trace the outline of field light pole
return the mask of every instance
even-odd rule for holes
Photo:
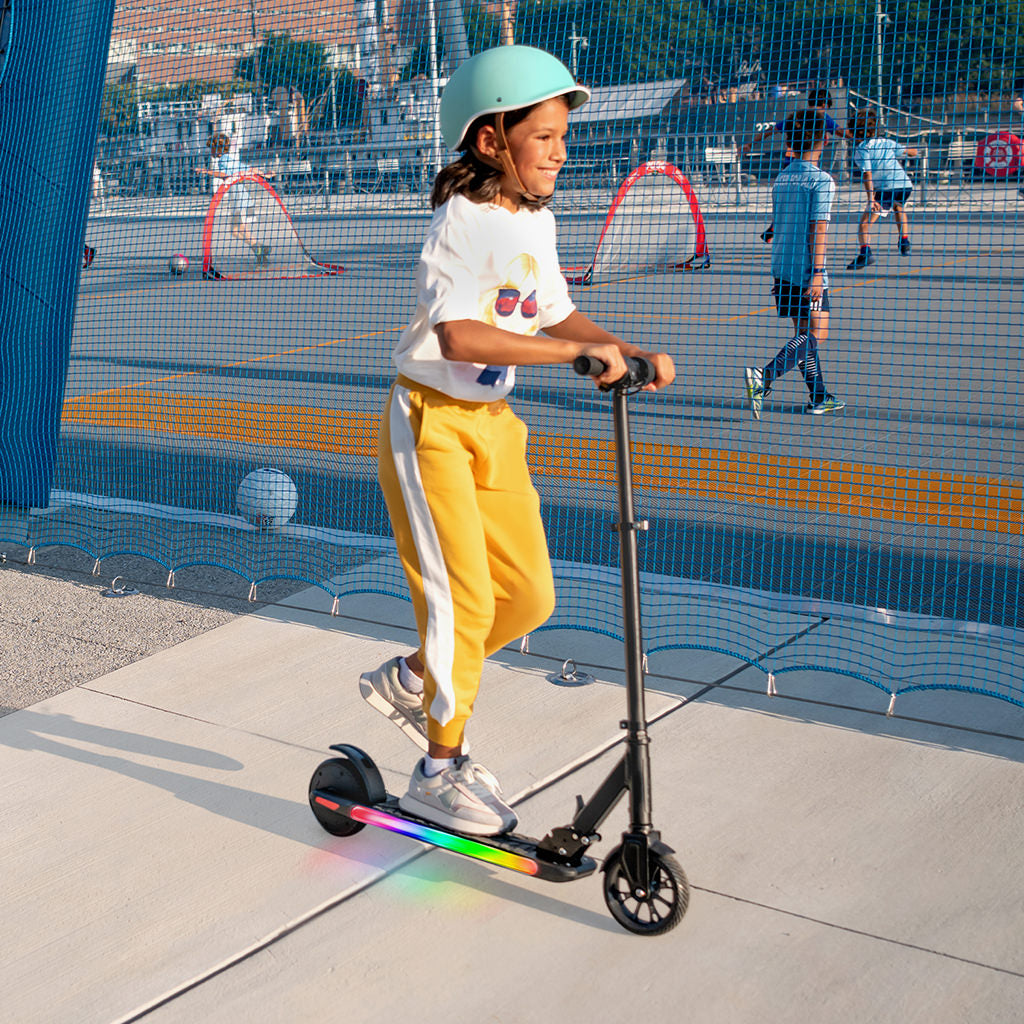
[[[579,50],[588,48],[589,42],[587,37],[578,34],[575,19],[572,23],[570,40],[571,48],[571,63],[570,67],[573,78],[577,78]]]
[[[882,68],[883,58],[883,26],[892,21],[882,9],[882,0],[876,0],[875,9],[875,38],[877,67],[876,72],[876,99],[879,123],[884,129],[885,123],[885,117],[883,103]]]
[[[254,44],[254,65],[255,81],[259,98],[259,114],[265,115],[266,109],[259,64],[259,48],[257,30],[257,16],[255,0],[249,0],[251,27],[251,33]],[[265,129],[261,128],[261,132]]]
[[[428,15],[429,47],[429,75],[431,87],[431,98],[432,106],[436,111],[439,98],[439,74],[437,44],[437,16],[435,4],[435,0],[428,0],[427,9]],[[435,177],[440,171],[442,163],[442,148],[439,117],[435,116],[432,119],[433,123],[431,145],[431,154],[432,172]]]

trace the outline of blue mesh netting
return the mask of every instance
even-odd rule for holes
[[[570,156],[555,199],[563,264],[587,269],[622,181],[646,160],[675,167],[695,202],[632,197],[614,239],[622,259],[572,289],[581,310],[618,333],[674,355],[680,378],[670,391],[633,401],[637,492],[650,528],[641,541],[648,651],[695,648],[728,653],[775,673],[820,667],[897,693],[926,686],[972,689],[1024,704],[1021,587],[1020,312],[1024,43],[1010,2],[919,4],[660,2],[382,2],[117,2],[115,10],[85,239],[96,255],[81,274],[50,499],[44,508],[0,493],[0,536],[34,551],[70,544],[101,560],[129,552],[155,560],[173,578],[200,564],[226,567],[254,586],[282,577],[311,582],[342,601],[366,590],[405,594],[374,472],[375,425],[392,379],[391,348],[414,307],[414,262],[429,219],[427,190],[446,158],[435,127],[435,97],[449,70],[468,53],[510,39],[551,49],[596,91],[571,121]],[[564,368],[524,371],[512,402],[531,427],[531,454],[558,576],[559,604],[550,625],[619,633],[608,403]],[[819,358],[842,413],[806,416],[807,393],[796,371],[777,382],[754,421],[744,391],[743,368],[767,363],[792,332],[770,293],[772,184],[785,162],[787,134],[775,127],[822,91],[835,130],[820,164],[836,181],[828,237],[832,324]],[[854,268],[866,191],[849,128],[870,111],[878,138],[896,140],[912,186],[909,254],[900,255],[894,214],[869,224],[874,263]],[[252,217],[253,243],[206,224],[218,188],[207,140],[219,132],[280,203]],[[258,468],[282,470],[295,485],[263,524],[238,509],[239,484]],[[685,259],[693,254],[697,214],[712,265],[696,271],[645,256],[671,217],[687,223]],[[6,209],[14,190],[7,121],[0,122]],[[229,245],[238,273],[213,276]],[[255,244],[272,239],[265,264]],[[53,149],[71,144],[54,130]]]

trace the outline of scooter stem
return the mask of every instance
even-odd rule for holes
[[[619,534],[623,621],[628,710],[627,727],[627,774],[630,796],[630,817],[633,830],[645,833],[651,831],[651,797],[649,743],[645,706],[640,595],[637,543],[637,532],[648,528],[647,520],[637,521],[635,517],[632,486],[631,444],[627,388],[614,388],[613,397],[616,469],[619,517],[615,527]]]

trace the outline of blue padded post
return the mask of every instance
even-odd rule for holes
[[[76,302],[94,149],[115,0],[15,0],[8,16],[9,39],[0,73],[0,501],[23,506],[45,506],[49,500]]]

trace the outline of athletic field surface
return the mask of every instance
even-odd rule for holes
[[[334,742],[354,743],[371,752],[391,789],[403,787],[418,751],[358,696],[357,675],[414,643],[409,605],[373,596],[348,618],[328,615],[320,589],[311,589],[178,643],[0,718],[0,772],[3,808],[0,984],[5,1018],[25,1024],[145,1022],[439,1019],[454,1005],[466,1020],[673,1018],[683,1004],[691,1019],[714,1024],[863,1020],[998,1024],[1015,1019],[1024,999],[1019,782],[1024,745],[1022,712],[999,701],[961,693],[909,693],[888,718],[867,692],[824,673],[791,674],[769,698],[760,672],[722,654],[653,656],[648,679],[656,825],[688,873],[692,900],[681,925],[660,939],[629,936],[605,912],[599,875],[556,887],[369,828],[347,839],[323,833],[306,804],[307,781]],[[499,776],[527,832],[538,834],[570,817],[577,793],[591,793],[615,757],[624,705],[620,644],[576,633],[538,635],[529,654],[502,650],[487,667],[472,727],[473,754]],[[86,577],[24,613],[51,622],[53,597],[102,643],[159,620],[137,602],[172,603],[160,584],[118,601],[100,596],[109,583]],[[598,681],[580,688],[552,683],[569,655]],[[778,613],[770,619],[775,643],[801,642],[802,621]],[[603,859],[626,823],[622,806],[605,824],[595,855]],[[0,568],[0,585],[32,593],[32,569]]]

